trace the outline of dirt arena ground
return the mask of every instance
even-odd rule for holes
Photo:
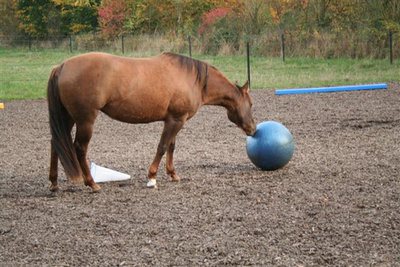
[[[222,107],[203,107],[195,117],[187,123],[177,138],[175,164],[182,181],[176,183],[170,182],[165,173],[164,159],[160,167],[158,190],[145,188],[147,169],[154,155],[163,124],[131,125],[113,121],[103,114],[98,118],[89,152],[89,160],[97,164],[130,174],[132,179],[124,182],[102,183],[102,193],[93,194],[86,186],[69,184],[61,169],[59,193],[50,193],[47,178],[49,159],[49,132],[46,100],[5,101],[5,109],[0,110],[1,133],[0,152],[0,266],[136,266],[255,265],[308,266],[312,265],[393,266],[400,264],[400,83],[389,83],[389,89],[318,94],[275,96],[273,90],[252,90],[255,101],[254,115],[257,122],[269,120],[280,121],[292,131],[296,144],[294,158],[282,169],[271,172],[258,171],[247,158],[245,147],[246,136],[228,120]]]

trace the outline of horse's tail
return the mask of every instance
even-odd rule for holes
[[[54,150],[60,159],[61,163],[68,178],[75,182],[81,180],[82,174],[81,168],[78,161],[71,134],[72,124],[72,119],[61,101],[59,92],[58,81],[58,77],[63,66],[62,64],[53,68],[48,82],[47,95],[49,115],[49,119],[51,134],[51,144]]]

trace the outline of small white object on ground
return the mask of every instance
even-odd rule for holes
[[[146,186],[149,188],[155,188],[157,186],[156,179],[150,179]]]
[[[132,177],[130,175],[113,170],[103,167],[99,166],[92,162],[91,164],[90,171],[93,178],[96,183],[105,182],[119,181],[126,180],[130,179]]]

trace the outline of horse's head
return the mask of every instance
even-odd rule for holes
[[[236,98],[235,105],[229,108],[228,109],[228,116],[229,120],[236,124],[240,128],[249,136],[253,136],[256,130],[256,125],[253,118],[251,110],[252,104],[253,102],[251,97],[249,94],[249,82],[246,82],[244,86],[240,87],[241,86],[236,85],[241,95]]]

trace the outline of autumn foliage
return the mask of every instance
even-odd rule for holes
[[[105,37],[109,39],[113,39],[119,36],[123,31],[124,24],[127,16],[127,10],[125,5],[122,1],[116,0],[110,0],[105,2],[105,4],[98,8],[98,17],[99,25]]]
[[[198,31],[199,35],[202,35],[207,27],[209,27],[219,20],[224,17],[229,13],[230,9],[228,8],[217,8],[208,12],[203,16],[201,26]]]
[[[44,39],[51,35],[76,35],[88,32],[102,32],[105,40],[114,40],[123,34],[128,35],[164,35],[183,38],[190,35],[200,40],[208,52],[218,53],[222,48],[228,51],[241,49],[243,40],[251,40],[256,53],[265,54],[279,50],[278,42],[281,34],[286,33],[289,52],[304,51],[310,56],[333,57],[345,56],[358,57],[374,54],[378,57],[384,54],[382,48],[387,47],[388,33],[393,32],[395,37],[400,35],[400,0],[226,0],[53,0],[0,0],[0,36],[12,33],[18,33]]]

